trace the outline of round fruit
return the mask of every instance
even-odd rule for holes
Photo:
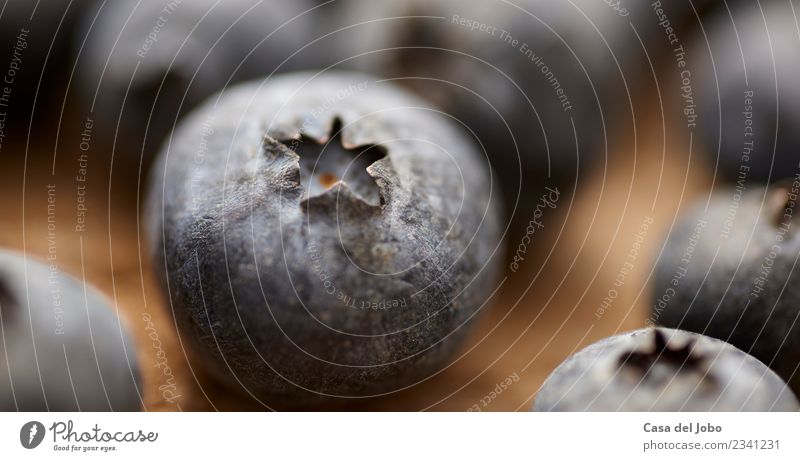
[[[120,148],[129,149],[138,156],[144,147],[145,154],[155,152],[181,115],[210,95],[232,83],[294,69],[316,67],[315,49],[302,49],[322,32],[315,29],[317,23],[314,2],[307,0],[241,0],[141,1],[113,0],[103,7],[96,18],[94,12],[87,16],[77,44],[84,46],[78,68],[83,99],[93,112],[101,114],[100,122],[108,125],[104,130],[115,138]]]
[[[432,107],[386,82],[362,73],[289,74],[232,88],[185,119],[160,156],[151,179],[148,214],[155,261],[163,266],[159,272],[184,335],[195,342],[195,354],[219,376],[241,387],[268,405],[294,406],[318,403],[325,398],[376,395],[411,385],[443,368],[467,331],[465,327],[494,290],[500,255],[500,222],[497,195],[487,161],[479,155],[464,133]]]
[[[731,182],[748,180],[765,182],[794,176],[800,169],[800,159],[796,156],[800,146],[800,89],[796,83],[800,70],[800,41],[793,7],[787,2],[764,2],[763,6],[748,2],[742,2],[716,18],[688,51],[689,55],[694,57],[695,85],[694,92],[697,96],[702,137],[707,152],[722,178]]]
[[[694,333],[663,328],[640,330],[608,338],[593,344],[569,358],[550,375],[537,395],[533,411],[685,411],[694,412],[717,411],[798,411],[800,405],[792,392],[778,376],[756,359],[724,342]]]
[[[694,18],[689,2],[666,2],[656,10],[649,2],[606,2],[594,0],[519,0],[510,2],[502,0],[342,0],[342,47],[351,52],[347,62],[369,72],[391,78],[429,99],[474,130],[502,178],[509,214],[513,213],[512,230],[524,228],[529,218],[526,208],[548,186],[569,191],[589,182],[582,180],[602,168],[609,153],[610,133],[636,133],[635,96],[653,78],[649,60],[674,52],[656,11],[665,10],[676,29]]]
[[[138,411],[143,403],[138,385],[139,372],[134,345],[120,320],[101,296],[83,283],[59,272],[56,268],[8,251],[0,251],[0,323],[3,340],[0,351],[0,411]]]
[[[577,8],[565,2],[555,1],[527,0],[510,4],[498,0],[465,2],[457,0],[345,0],[345,20],[353,27],[347,35],[354,62],[362,69],[396,79],[421,94],[464,122],[477,133],[503,178],[512,205],[522,187],[539,187],[546,180],[573,183],[581,167],[594,166],[603,155],[603,121],[599,96],[612,91],[616,97],[625,86],[615,84],[620,72],[613,66],[612,54]],[[602,3],[602,9],[589,7],[594,20],[610,20],[604,32],[628,31],[627,22]]]
[[[50,107],[57,104],[49,100],[67,79],[70,50],[67,46],[77,18],[92,4],[94,0],[55,0],[41,1],[19,0],[5,0],[0,5],[0,135],[3,127],[13,122],[21,133],[26,133],[36,103],[36,119],[52,117]]]
[[[792,218],[795,213],[797,196],[800,191],[800,176],[793,181],[776,184],[767,189],[754,189],[744,192],[739,188],[716,194],[706,203],[700,203],[682,217],[671,234],[656,268],[651,322],[697,332],[722,339],[753,355],[768,365],[787,381],[796,392],[800,391],[800,375],[797,371],[800,359],[800,292],[796,288],[800,282],[800,273],[795,266],[800,252],[800,242]]]

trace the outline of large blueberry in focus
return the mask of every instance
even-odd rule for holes
[[[798,411],[800,405],[792,392],[781,379],[761,362],[727,343],[701,335],[684,331],[653,327],[608,338],[593,344],[570,357],[553,372],[538,392],[533,411],[682,411],[695,412],[718,411]]]
[[[104,299],[92,288],[59,271],[57,267],[9,251],[0,251],[0,321],[4,338],[0,346],[0,411],[138,411],[143,404],[139,386],[139,369],[134,345],[122,321]]]
[[[797,289],[800,277],[796,264],[800,251],[800,240],[797,236],[797,221],[793,219],[800,190],[800,177],[792,181],[773,185],[768,189],[732,189],[719,192],[707,202],[698,203],[680,218],[670,235],[664,251],[658,261],[654,278],[651,321],[665,326],[699,332],[724,340],[753,355],[776,371],[796,392],[800,390],[800,376],[797,371],[800,360],[800,293]]]
[[[499,196],[487,159],[480,155],[463,129],[423,101],[366,73],[289,74],[233,87],[209,101],[183,121],[161,153],[151,178],[147,217],[158,274],[167,291],[182,334],[194,343],[194,357],[219,377],[273,407],[313,406],[340,397],[360,397],[401,390],[442,369],[458,348],[470,322],[495,290],[502,253]]]

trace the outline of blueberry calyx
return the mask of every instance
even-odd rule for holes
[[[618,367],[635,370],[641,374],[642,378],[649,378],[655,365],[664,365],[678,368],[684,371],[697,371],[711,379],[712,377],[706,374],[708,364],[706,358],[695,353],[696,340],[690,339],[683,345],[679,347],[671,346],[664,332],[654,328],[652,349],[635,349],[621,355],[618,362]]]
[[[310,207],[337,205],[349,202],[359,208],[374,208],[383,206],[386,202],[385,188],[377,180],[386,172],[385,168],[378,168],[378,163],[387,158],[387,150],[382,146],[371,144],[350,146],[342,137],[343,123],[337,116],[332,122],[328,137],[321,139],[314,139],[301,131],[295,138],[277,140],[265,136],[266,142],[274,145],[266,149],[272,156],[271,160],[275,162],[287,158],[291,163],[291,182],[304,190],[300,204],[306,210]],[[289,172],[284,170],[283,174],[288,177]]]

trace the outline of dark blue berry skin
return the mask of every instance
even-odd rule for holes
[[[797,86],[797,76],[800,72],[800,38],[797,34],[795,15],[789,2],[765,2],[762,6],[751,2],[739,2],[728,10],[723,9],[707,23],[705,32],[686,50],[692,58],[694,87],[700,119],[699,123],[701,144],[719,178],[728,182],[743,181],[765,183],[792,177],[800,170],[800,121],[800,92]]]
[[[800,404],[792,392],[778,376],[758,360],[725,342],[694,333],[664,328],[654,328],[634,331],[605,339],[591,345],[567,359],[548,378],[537,395],[533,411],[645,411],[668,412],[681,411],[696,412],[719,411],[798,411]]]
[[[391,392],[409,386],[442,369],[457,350],[469,324],[495,288],[501,255],[498,192],[487,162],[459,128],[427,104],[392,85],[365,74],[331,72],[290,74],[237,86],[212,99],[184,121],[161,154],[152,177],[147,213],[157,273],[171,300],[183,337],[193,343],[194,357],[218,377],[273,408],[305,407]]]
[[[800,377],[796,371],[800,362],[800,293],[795,289],[800,281],[795,262],[800,252],[800,245],[794,220],[796,195],[800,192],[800,180],[745,191],[723,190],[684,213],[677,222],[657,263],[653,287],[651,321],[669,327],[698,332],[727,341],[742,350],[751,354],[775,370],[796,392],[800,391]]]
[[[573,183],[579,172],[579,159],[583,167],[592,167],[602,155],[603,124],[598,100],[589,80],[595,79],[600,86],[609,83],[613,69],[596,67],[603,49],[586,49],[598,44],[589,28],[575,26],[570,21],[578,22],[570,7],[562,2],[521,1],[518,6],[539,16],[552,30],[519,8],[495,1],[345,0],[342,4],[347,14],[341,15],[346,23],[357,24],[345,38],[350,40],[354,64],[366,70],[393,78],[431,100],[475,130],[505,181],[512,205],[521,186],[538,185],[548,178]],[[472,29],[461,20],[485,26],[485,30]],[[584,63],[589,69],[582,69],[579,59],[598,59]],[[576,46],[576,56],[571,55],[568,45]],[[579,135],[576,140],[573,122]],[[555,34],[563,34],[564,42]]]
[[[70,47],[73,31],[79,19],[95,0],[49,0],[45,1],[7,0],[0,5],[0,81],[3,104],[0,108],[0,123],[4,123],[7,133],[11,127],[19,133],[21,138],[27,134],[32,115],[34,125],[30,130],[36,133],[45,123],[57,120],[58,113],[53,108],[60,108],[63,101],[63,92],[69,77],[73,57]],[[9,93],[2,93],[7,89]]]
[[[57,271],[33,258],[6,251],[0,251],[0,313],[4,339],[0,347],[0,411],[139,411],[143,405],[135,346],[123,323],[116,315],[113,307],[92,288],[66,274]]]
[[[601,174],[613,155],[614,133],[636,134],[637,118],[652,100],[649,93],[643,106],[637,97],[646,90],[655,92],[652,62],[672,53],[672,47],[650,2],[620,2],[618,9],[600,0],[525,0],[506,2],[499,0],[342,0],[342,45],[351,52],[347,64],[392,79],[432,101],[473,130],[502,178],[509,215],[514,215],[512,230],[524,229],[533,197],[540,196],[545,186],[556,186],[568,193],[588,183],[589,176]],[[676,31],[696,19],[688,0],[663,2],[663,8]],[[710,2],[694,2],[697,9]]]
[[[323,31],[323,8],[311,11],[316,3],[308,0],[194,0],[181,2],[109,0],[101,9],[87,13],[76,39],[81,55],[77,70],[77,84],[84,107],[92,112],[103,126],[97,133],[105,134],[107,142],[115,142],[119,157],[138,159],[143,155],[145,167],[180,117],[211,95],[229,85],[279,72],[320,67],[318,47],[305,47]]]

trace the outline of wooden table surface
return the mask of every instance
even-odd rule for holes
[[[653,104],[652,88],[644,89],[635,113],[620,116],[625,121],[610,135],[607,162],[582,180],[574,196],[561,196],[557,213],[545,216],[545,232],[534,237],[535,252],[505,286],[498,300],[479,320],[461,355],[445,370],[425,382],[391,396],[354,402],[343,408],[355,410],[433,410],[462,411],[473,408],[489,411],[527,410],[544,379],[569,354],[603,337],[643,326],[647,313],[651,270],[678,209],[710,190],[710,175],[697,150],[690,152],[688,131],[673,119],[678,112],[669,102],[679,102],[678,92],[663,84],[664,110]],[[108,184],[131,172],[130,165],[110,167],[110,155],[94,143],[88,153],[86,191],[86,229],[76,232],[80,144],[84,115],[76,114],[63,120],[58,136],[33,132],[29,144],[22,139],[7,140],[0,155],[0,209],[3,219],[0,231],[0,246],[19,249],[35,256],[47,254],[47,185],[56,187],[56,262],[63,271],[86,279],[104,292],[125,319],[136,341],[143,377],[145,406],[149,410],[261,410],[203,375],[197,363],[188,359],[175,328],[168,308],[156,287],[148,264],[138,220],[136,187]],[[175,377],[175,394],[180,396],[169,403],[160,389],[169,379],[156,364],[159,343]],[[498,384],[510,378],[511,386],[493,396]],[[632,259],[638,232],[642,250]],[[621,269],[627,260],[634,266],[623,274]],[[153,328],[147,329],[146,314],[153,319]],[[641,232],[642,224],[653,220],[646,232]],[[595,314],[605,304],[603,315]],[[522,209],[523,216],[534,211]]]

